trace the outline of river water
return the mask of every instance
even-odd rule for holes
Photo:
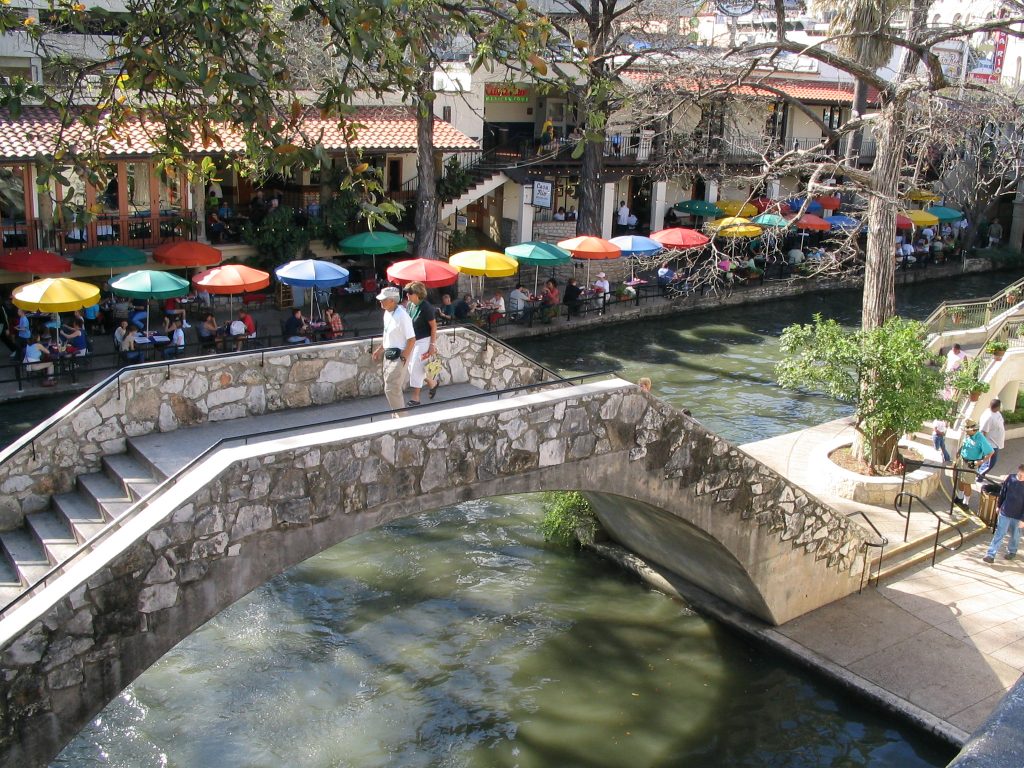
[[[945,766],[954,751],[845,695],[785,660],[745,641],[590,554],[569,552],[546,545],[537,531],[542,499],[531,495],[478,500],[401,521],[340,544],[266,583],[183,641],[127,689],[62,752],[55,767],[228,766],[319,768],[339,766],[746,766],[750,767]],[[618,369],[625,378],[652,377],[656,392],[736,443],[770,436],[848,412],[827,398],[781,391],[771,380],[779,333],[787,323],[809,320],[814,311],[855,323],[860,299],[852,292],[617,327],[520,343],[526,353],[564,371]],[[901,295],[901,313],[922,318],[942,297],[988,295],[1009,280],[986,275],[907,289]]]

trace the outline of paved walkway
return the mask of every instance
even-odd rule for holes
[[[801,647],[945,722],[965,735],[977,729],[1024,670],[1024,561],[999,559],[992,565],[981,562],[991,538],[987,530],[954,554],[941,552],[935,568],[923,564],[808,614],[772,630]],[[891,510],[859,504],[830,494],[815,466],[824,458],[824,448],[853,430],[846,419],[742,447],[843,513],[862,508],[893,542],[902,542],[904,521]],[[996,478],[1024,461],[1024,439],[1013,439],[1001,453]],[[911,527],[911,538],[935,527],[922,522]],[[931,500],[938,505],[949,498],[941,490]],[[979,493],[975,492],[972,506],[977,507]]]

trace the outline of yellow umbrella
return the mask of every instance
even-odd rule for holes
[[[715,220],[708,222],[707,227],[712,230],[717,237],[738,238],[758,237],[762,232],[762,228],[745,218],[735,217],[727,217]]]
[[[907,200],[917,202],[936,202],[940,200],[940,197],[929,191],[921,189],[914,189],[907,193],[906,198]]]
[[[901,214],[910,220],[917,228],[935,226],[939,223],[939,219],[935,215],[923,210],[910,210],[908,211],[902,211]]]
[[[471,250],[461,252],[451,256],[448,263],[460,272],[471,276],[490,277],[505,277],[513,275],[518,272],[519,265],[516,259],[498,252],[483,250]],[[481,294],[483,291],[483,280],[481,280]]]
[[[13,303],[21,309],[48,312],[66,312],[94,305],[99,301],[100,289],[95,285],[67,278],[47,278],[23,285],[15,289],[12,295]]]
[[[719,209],[720,209],[730,217],[750,217],[758,215],[759,211],[756,206],[741,200],[721,200],[715,203]]]

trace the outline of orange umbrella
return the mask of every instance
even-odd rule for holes
[[[590,236],[579,236],[557,243],[558,246],[571,252],[574,258],[595,260],[614,259],[621,257],[621,249],[609,241],[598,237]]]
[[[181,267],[194,267],[215,265],[219,264],[223,257],[223,253],[218,249],[202,243],[191,241],[178,241],[178,242],[163,244],[154,249],[153,254],[154,260],[164,264]]]
[[[696,230],[679,227],[673,227],[651,233],[650,237],[667,248],[676,249],[685,249],[702,247],[710,242],[709,238]]]
[[[834,211],[839,209],[841,205],[841,198],[834,196],[820,196],[813,198],[826,210],[830,210]]]
[[[270,280],[269,273],[238,264],[225,264],[195,275],[192,279],[193,285],[198,289],[213,294],[222,294],[229,295],[258,290],[269,286]]]
[[[70,271],[72,267],[71,262],[52,252],[36,249],[23,248],[13,250],[0,256],[0,268],[10,271],[44,275]]]
[[[832,228],[828,221],[812,214],[805,214],[795,221],[795,226],[799,229],[818,231],[828,231]]]

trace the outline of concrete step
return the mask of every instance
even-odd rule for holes
[[[52,566],[40,542],[25,526],[15,530],[0,533],[0,541],[10,561],[14,566],[17,576],[23,585],[32,584],[41,579]]]
[[[902,542],[885,550],[880,564],[877,557],[871,561],[871,572],[878,574],[877,579],[881,582],[915,566],[931,561],[935,537],[933,530],[907,542]],[[965,546],[973,539],[984,534],[989,529],[982,521],[972,515],[958,519],[954,525],[943,525],[940,531],[939,540],[940,546],[935,557],[940,558],[949,552],[940,545],[956,546],[959,540],[955,530],[960,530],[963,534]]]
[[[26,518],[27,527],[40,543],[51,565],[55,565],[64,562],[78,550],[79,544],[74,534],[62,516],[52,510],[30,514]]]
[[[144,468],[149,473],[150,477],[160,482],[167,478],[170,474],[170,467],[148,455],[144,448],[141,448],[137,441],[132,438],[128,438],[126,442],[127,448],[127,454],[135,462]]]
[[[113,481],[105,474],[98,474],[81,475],[77,479],[78,490],[89,500],[109,519],[115,519],[125,512],[134,502],[129,491],[121,483]]]
[[[7,591],[12,591],[15,596],[20,592],[22,585],[20,578],[13,564],[5,550],[0,547],[0,601]]]
[[[131,453],[104,456],[102,460],[104,474],[116,483],[120,483],[129,493],[132,499],[136,501],[149,495],[159,484],[149,466],[140,461]]]
[[[63,519],[79,544],[83,543],[99,533],[109,521],[95,505],[92,500],[76,492],[55,495],[52,501],[52,507],[55,513]]]

